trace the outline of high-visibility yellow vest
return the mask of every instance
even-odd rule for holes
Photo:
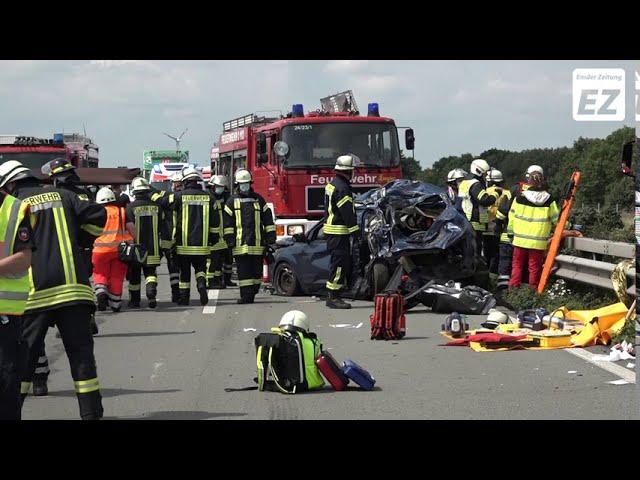
[[[12,255],[19,226],[29,212],[29,205],[21,201],[10,195],[6,195],[0,209],[0,258],[6,258]],[[24,313],[29,293],[30,286],[28,270],[17,274],[5,276],[0,276],[0,314],[7,315],[21,315]]]
[[[541,205],[534,205],[527,202],[520,196],[513,201],[509,215],[509,225],[508,230],[513,232],[513,245],[522,248],[541,250],[546,250],[551,233],[553,224],[557,222],[559,215],[559,210],[555,201],[550,200]]]
[[[479,181],[476,178],[463,180],[459,185],[458,196],[462,198],[462,208],[467,218],[471,223],[474,230],[483,232],[487,230],[487,224],[489,220],[487,207],[482,206],[474,203],[471,197],[470,192],[471,187]],[[482,190],[480,196],[486,191]]]

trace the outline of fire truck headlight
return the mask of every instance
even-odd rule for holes
[[[284,230],[284,225],[276,225],[276,234],[278,237],[283,236],[284,236],[285,228]]]
[[[287,228],[287,235],[291,236],[299,234],[304,234],[304,225],[288,225]]]
[[[285,157],[288,155],[289,151],[289,147],[287,143],[283,141],[279,141],[274,144],[274,151],[276,155],[281,157]]]

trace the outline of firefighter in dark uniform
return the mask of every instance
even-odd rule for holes
[[[27,365],[21,380],[21,396],[23,401],[30,388],[39,354],[48,328],[55,324],[59,330],[69,361],[82,420],[98,419],[104,416],[95,360],[90,323],[91,314],[95,311],[95,297],[89,281],[89,270],[81,257],[78,239],[81,228],[92,235],[99,236],[106,222],[106,211],[100,204],[80,200],[77,195],[63,189],[52,187],[42,188],[31,172],[17,168],[6,175],[6,184],[11,193],[29,204],[32,214],[36,217],[33,238],[36,249],[33,254],[30,276],[30,290],[23,321],[22,339],[27,350]]]
[[[35,216],[29,215],[29,205],[0,190],[0,239],[2,243],[2,255],[0,259],[0,420],[21,420],[20,395],[20,369],[24,361],[24,348],[20,342],[21,324],[21,316],[25,311],[29,290],[29,277],[28,272],[31,262],[34,245],[32,228],[30,220],[35,220]],[[7,175],[17,166],[23,168],[22,172],[28,170],[16,161],[8,161],[0,166],[0,189],[5,189]]]
[[[79,186],[80,180],[73,165],[63,158],[58,158],[49,162],[42,167],[42,173],[50,177],[55,188],[64,189],[76,194],[81,201],[94,201],[93,194],[87,189]],[[92,255],[93,244],[96,237],[95,232],[88,231],[85,229],[92,229],[91,225],[81,226],[78,239],[78,245],[80,249],[81,260],[86,263],[90,278],[93,272]],[[91,315],[91,322],[92,334],[96,335],[99,333],[94,314]],[[43,350],[38,366],[38,370],[43,369],[44,364],[41,360],[47,361]],[[48,373],[48,363],[46,367]]]
[[[170,282],[171,292],[171,300],[174,304],[179,302],[179,267],[177,262],[177,258],[174,235],[175,213],[171,208],[163,209],[163,221],[160,235],[162,252],[166,259]],[[182,176],[178,171],[171,179],[173,192],[177,192],[183,190],[182,181]],[[155,202],[165,194],[165,192],[157,192],[151,195],[151,200]]]
[[[325,187],[325,223],[322,228],[327,238],[327,248],[331,255],[329,278],[325,284],[329,294],[325,305],[334,309],[348,309],[352,306],[340,298],[340,291],[347,286],[351,273],[352,260],[351,253],[351,236],[359,230],[356,217],[352,191],[350,182],[353,174],[354,164],[354,159],[351,154],[338,157],[334,168],[336,175],[333,181]]]
[[[240,291],[240,298],[237,303],[242,304],[254,302],[254,297],[259,291],[262,280],[263,259],[266,247],[275,243],[276,239],[275,227],[272,214],[264,199],[251,188],[252,178],[249,171],[241,169],[235,172],[235,181],[238,186],[237,192],[228,199],[225,207],[224,226],[224,234],[227,245],[232,246],[237,267]]]
[[[228,258],[230,251],[224,239],[224,208],[229,197],[227,189],[227,180],[225,176],[221,175],[213,175],[208,184],[214,203],[214,210],[217,220],[216,243],[212,245],[210,259],[208,263],[207,278],[207,288],[212,289],[226,289],[228,276],[230,277],[230,270],[232,261]],[[229,270],[228,274],[225,270],[225,268]]]
[[[206,305],[208,301],[208,295],[206,283],[206,262],[210,254],[211,248],[212,227],[214,215],[212,198],[201,186],[202,177],[195,167],[189,166],[182,170],[182,176],[183,190],[160,197],[157,201],[164,209],[171,208],[175,213],[175,226],[174,226],[177,260],[180,272],[179,283],[179,305],[189,305],[191,269],[193,265],[201,305]]]
[[[142,267],[130,265],[128,274],[129,284],[129,308],[139,308],[141,299],[141,285],[142,273],[144,273],[147,299],[149,308],[157,308],[157,268],[160,264],[160,229],[163,222],[163,210],[151,198],[152,193],[149,183],[141,176],[132,181],[131,190],[136,199],[126,206],[126,223],[128,230],[135,233],[135,242],[143,246],[148,255]]]

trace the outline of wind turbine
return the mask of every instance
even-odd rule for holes
[[[172,139],[176,142],[176,151],[180,151],[180,143],[181,139],[188,130],[188,128],[184,130],[180,136],[176,137],[164,132],[163,133],[167,136]]]

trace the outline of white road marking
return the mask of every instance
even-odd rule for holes
[[[598,361],[593,359],[595,355],[582,348],[571,348],[569,349],[565,349],[564,351],[581,358],[592,364],[597,366],[613,374],[630,383],[636,384],[636,377],[635,373],[621,366],[614,363]]]
[[[203,314],[214,314],[216,310],[218,296],[219,294],[219,290],[215,289],[216,290],[209,290],[208,292],[209,304],[203,308]]]
[[[152,374],[150,377],[151,382],[154,382],[158,375],[158,373],[159,369],[165,364],[162,362],[155,362],[154,365],[154,369]]]

